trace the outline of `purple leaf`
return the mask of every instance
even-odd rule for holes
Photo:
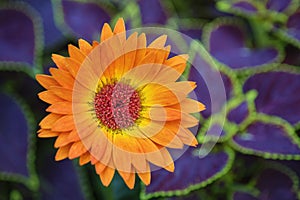
[[[26,118],[19,104],[15,102],[13,98],[2,93],[0,93],[0,103],[1,107],[0,118],[1,118],[0,123],[0,160],[2,161],[0,165],[0,172],[22,174],[20,175],[28,176],[27,163],[28,134],[29,128],[27,124]]]
[[[47,46],[48,46],[59,41],[63,39],[63,36],[61,32],[59,31],[54,22],[54,18],[53,11],[52,7],[51,0],[36,1],[37,0],[26,0],[24,1],[28,3],[38,11],[42,18],[43,25],[44,31],[44,41]]]
[[[255,122],[248,126],[245,133],[238,134],[233,137],[233,142],[237,149],[243,152],[252,154],[263,155],[261,156],[268,155],[277,156],[281,155],[286,156],[300,156],[300,148],[294,143],[293,139],[289,135],[284,127],[280,125],[271,124],[267,124],[262,122]]]
[[[62,0],[63,11],[65,22],[71,29],[74,33],[76,37],[81,37],[90,41],[94,39],[99,35],[100,27],[102,27],[104,23],[110,21],[110,17],[108,13],[96,3],[88,3],[78,2],[70,0]]]
[[[300,12],[297,12],[295,13],[289,17],[289,18],[286,25],[288,30],[287,29],[286,35],[295,39],[299,41],[300,39]]]
[[[47,156],[43,161],[43,166],[40,167],[41,172],[41,187],[42,199],[48,200],[52,200],[54,199],[58,200],[73,199],[83,200],[85,199],[81,190],[79,182],[79,178],[76,173],[71,161],[67,160],[56,162],[52,159],[54,158]]]
[[[248,193],[244,192],[237,191],[239,192],[235,192],[233,196],[233,200],[259,200],[259,199]]]
[[[224,137],[226,136],[226,132],[225,131],[219,124],[213,124],[209,129],[207,132],[207,135],[217,137]]]
[[[150,185],[146,187],[145,195],[150,197],[151,196],[171,196],[175,194],[181,193],[185,193],[192,190],[205,186],[228,171],[232,163],[233,159],[233,152],[228,152],[222,151],[209,153],[206,157],[200,159],[195,149],[189,148],[179,159],[175,161],[175,171],[172,173],[162,169],[152,172],[152,180]]]
[[[0,28],[1,26],[0,33],[0,61],[26,62],[32,65],[34,61],[35,36],[33,22],[31,18],[23,12],[16,10],[7,8],[6,10],[2,8],[0,11]]]
[[[204,199],[202,198],[198,195],[197,196],[197,192],[193,192],[187,195],[179,196],[175,196],[165,199],[168,200],[200,200]]]
[[[251,13],[255,13],[257,12],[257,8],[251,3],[253,2],[243,1],[239,1],[232,4],[233,9],[234,8],[237,8],[238,9],[242,12]]]
[[[242,29],[233,24],[228,24],[221,25],[215,26],[209,34],[209,46],[208,48],[212,55],[219,61],[223,63],[231,68],[236,69],[250,67],[255,67],[263,65],[269,64],[275,61],[279,55],[279,51],[272,47],[268,47],[260,49],[252,49],[246,46],[245,42],[246,36]]]
[[[299,20],[300,16],[300,12],[297,12],[295,13],[289,17],[288,21],[287,22],[287,27],[290,29],[294,29],[299,30],[300,28],[300,24]]]
[[[283,72],[268,72],[266,73],[257,74],[249,78],[246,82],[244,86],[244,92],[254,89],[258,91],[258,95],[255,101],[257,111],[267,114],[274,115],[281,117],[291,123],[294,124],[300,121],[300,103],[300,97],[299,93],[300,87],[300,75]]]
[[[207,62],[202,56],[197,54],[195,58],[192,62],[193,66],[191,68],[189,75],[189,80],[194,81],[198,84],[195,90],[196,95],[199,101],[201,101],[206,106],[206,110],[202,111],[201,113],[205,118],[209,117],[213,113],[218,113],[226,101],[228,99],[231,97],[232,85],[231,80],[225,75],[220,73],[211,67],[211,63]],[[220,82],[216,81],[221,78]],[[194,67],[198,65],[200,67]]]
[[[294,184],[292,179],[286,174],[280,171],[273,169],[265,169],[260,176],[256,187],[261,191],[259,199],[263,199],[282,200],[296,200],[297,198],[295,192],[293,189]]]
[[[246,118],[249,114],[248,106],[247,102],[242,102],[240,105],[233,109],[228,113],[227,118],[228,120],[237,124],[240,124],[243,120],[247,119]]]
[[[279,12],[281,12],[285,10],[290,4],[293,1],[291,0],[268,0],[267,4],[266,5],[267,9],[272,10]]]
[[[194,27],[195,28],[181,28],[180,27],[179,32],[185,34],[190,37],[194,39],[200,39],[202,36],[202,29]]]
[[[138,3],[140,10],[142,22],[144,24],[166,24],[167,18],[166,14],[162,5],[160,1],[161,0],[150,0],[152,1],[146,0],[139,0]]]

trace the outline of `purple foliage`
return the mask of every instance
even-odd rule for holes
[[[257,8],[252,4],[250,2],[244,1],[239,1],[235,3],[233,3],[232,7],[235,8],[237,8],[245,12],[253,13],[257,12]]]
[[[56,43],[63,39],[64,39],[62,34],[58,29],[55,24],[54,19],[54,15],[52,7],[51,0],[35,1],[37,0],[26,0],[25,2],[29,3],[41,16],[43,25],[44,37],[44,41],[46,45],[46,46],[55,44]]]
[[[23,12],[11,9],[0,9],[0,28],[1,26],[0,33],[0,61],[26,62],[33,65],[34,59],[35,37],[34,31],[33,20]]]
[[[276,11],[281,12],[287,8],[292,1],[293,0],[268,0],[266,6],[267,9]]]
[[[146,193],[161,191],[170,191],[181,190],[193,185],[202,183],[208,180],[222,170],[226,165],[228,161],[229,157],[227,153],[221,151],[221,152],[214,153],[212,152],[203,158],[199,158],[196,151],[192,148],[189,148],[183,155],[182,157],[178,159],[175,163],[175,167],[176,173],[171,173],[163,169],[157,170],[152,173],[153,180],[150,185],[146,189]]]
[[[99,31],[105,22],[109,22],[110,21],[110,17],[106,11],[105,10],[94,3],[84,3],[73,1],[67,0],[63,0],[62,3],[64,18],[66,23],[74,32],[76,36],[91,41],[98,35],[99,35]]]
[[[293,182],[292,182],[291,178],[284,173],[280,171],[272,169],[265,169],[260,176],[258,181],[256,187],[261,191],[259,199],[263,199],[282,200],[294,200],[298,199],[296,196],[295,191],[292,190],[293,186]]]
[[[82,193],[79,183],[79,178],[70,160],[66,160],[59,162],[54,162],[52,157],[45,157],[43,160],[43,166],[40,173],[43,181],[41,187],[42,199],[47,200],[54,200],[52,199],[61,200],[70,199],[83,200],[85,199]]]
[[[259,93],[255,101],[256,107],[258,111],[266,114],[275,115],[281,117],[289,122],[293,124],[297,123],[299,121],[300,111],[300,107],[296,105],[300,105],[300,98],[299,94],[300,86],[300,75],[290,73],[282,72],[269,72],[255,75],[249,78],[246,82],[244,86],[244,92],[254,89]]]
[[[238,124],[239,124],[247,117],[249,113],[248,106],[247,102],[242,102],[239,106],[233,109],[228,113],[227,118],[229,121],[234,122]]]
[[[164,9],[163,8],[161,3],[160,0],[150,0],[152,1],[146,0],[138,0],[138,4],[140,8],[141,17],[143,25],[144,24],[165,24],[167,20],[167,17]]]
[[[5,94],[0,93],[0,103],[1,107],[0,118],[0,142],[2,143],[0,146],[0,161],[1,159],[0,170],[1,172],[10,173],[15,173],[27,176],[29,175],[27,169],[27,156],[28,140],[29,128],[27,124],[26,118],[23,112],[18,104],[10,97]]]
[[[300,12],[297,12],[295,13],[289,17],[289,18],[286,25],[287,27],[287,34],[292,37],[298,40],[300,40]]]
[[[234,69],[238,69],[241,68],[258,66],[263,65],[274,62],[277,57],[279,53],[275,48],[271,47],[264,48],[260,49],[251,49],[245,45],[246,36],[240,28],[234,25],[228,25],[221,25],[213,29],[210,34],[209,43],[209,50],[212,55],[219,61]]]
[[[300,149],[292,140],[289,136],[285,129],[281,126],[272,124],[267,124],[260,122],[254,122],[247,128],[247,132],[243,134],[244,133],[233,136],[233,141],[243,148],[245,148],[252,151],[259,152],[277,154],[281,154],[300,155]]]

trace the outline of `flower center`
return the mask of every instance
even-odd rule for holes
[[[100,91],[96,94],[94,104],[96,115],[100,122],[108,128],[114,130],[127,128],[133,126],[136,120],[139,118],[140,114],[141,106],[140,97],[137,91],[129,85],[124,83],[115,83],[111,84],[108,84],[102,87]]]

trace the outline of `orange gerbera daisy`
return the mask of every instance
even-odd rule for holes
[[[50,68],[51,75],[37,75],[36,79],[47,90],[38,94],[40,99],[50,104],[46,111],[50,113],[39,124],[41,128],[38,132],[38,137],[57,137],[54,145],[58,150],[55,157],[57,161],[67,158],[72,159],[79,157],[80,166],[90,162],[94,166],[104,186],[109,186],[116,169],[129,188],[133,188],[136,173],[147,186],[150,182],[152,165],[174,172],[174,166],[173,159],[169,153],[168,148],[181,148],[185,145],[196,146],[197,140],[188,128],[198,124],[198,120],[189,114],[204,110],[204,105],[197,101],[188,98],[188,94],[196,87],[194,82],[186,81],[176,82],[184,71],[188,55],[179,55],[168,59],[171,46],[165,46],[166,39],[165,35],[159,37],[147,46],[145,34],[133,33],[127,38],[123,19],[119,19],[112,31],[108,24],[104,24],[101,35],[101,43],[94,41],[92,45],[80,38],[79,43],[79,48],[69,44],[68,49],[70,57],[65,57],[53,54],[52,58],[58,68]]]

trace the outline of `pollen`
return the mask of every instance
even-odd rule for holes
[[[127,84],[119,82],[119,83],[108,84],[102,87],[98,93],[96,93],[94,103],[95,112],[97,117],[100,121],[100,123],[109,129],[113,130],[124,129],[128,128],[134,125],[136,121],[140,116],[141,106],[141,100],[138,92],[134,88]]]

